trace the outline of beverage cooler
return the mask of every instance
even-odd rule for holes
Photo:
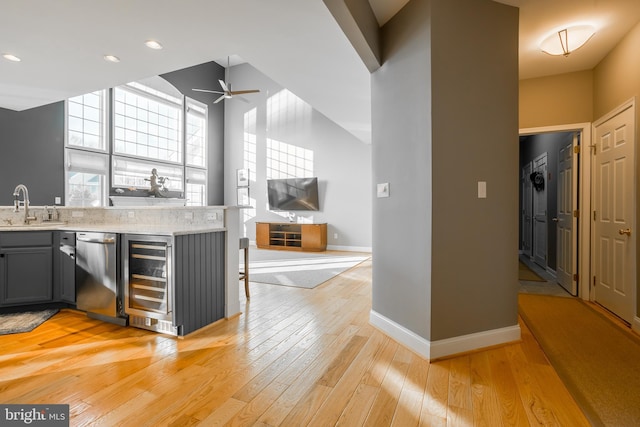
[[[172,271],[172,241],[171,237],[138,235],[128,234],[123,238],[123,269],[125,296],[125,311],[129,316],[129,325],[136,327],[173,335],[177,335],[178,331],[173,322],[174,294]]]

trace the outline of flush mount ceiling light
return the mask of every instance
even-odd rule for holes
[[[540,44],[541,50],[547,54],[557,56],[562,55],[566,57],[572,52],[584,45],[595,33],[595,28],[590,25],[577,25],[575,26],[571,26],[553,33],[546,37]]]
[[[2,55],[5,59],[6,59],[13,62],[20,62],[21,60],[20,58],[12,54],[7,53]]]
[[[152,49],[159,50],[163,48],[163,47],[158,41],[152,40],[148,40],[144,42],[146,46]]]
[[[116,63],[120,62],[120,60],[117,56],[111,55],[104,55],[104,57],[103,57],[105,61]]]

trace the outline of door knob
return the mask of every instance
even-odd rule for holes
[[[619,229],[619,231],[618,231],[620,235],[625,235],[630,236],[631,234],[631,229],[629,228],[625,229]]]
[[[558,222],[559,220],[559,219],[555,217],[553,218],[552,219],[553,222]]]

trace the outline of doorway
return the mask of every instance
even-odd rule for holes
[[[578,156],[573,153],[580,144],[580,131],[567,130],[555,132],[544,131],[520,136],[521,204],[520,227],[521,231],[520,248],[521,257],[542,268],[551,282],[561,286],[572,296],[578,296],[578,283],[577,234],[573,232],[577,227],[577,205],[578,169]]]

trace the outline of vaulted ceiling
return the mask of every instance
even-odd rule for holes
[[[0,108],[22,110],[58,101],[72,96],[236,55],[293,92],[331,119],[364,141],[370,140],[370,74],[338,26],[322,0],[215,0],[99,0],[94,1],[78,0],[3,0],[0,15],[0,54],[10,53],[20,58],[21,62],[11,62],[0,57]],[[503,0],[499,2],[520,7],[520,78],[528,78],[593,68],[640,19],[640,0]],[[588,45],[566,58],[549,56],[539,51],[538,44],[543,36],[569,23],[591,21],[598,31]],[[380,26],[388,21],[409,0],[368,0]],[[158,40],[165,47],[161,50],[151,50],[143,43],[150,39]],[[102,57],[108,54],[120,57],[120,63],[106,62]]]

